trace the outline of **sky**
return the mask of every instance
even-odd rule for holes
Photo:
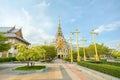
[[[70,32],[74,32],[78,27],[79,33],[79,43],[81,46],[81,38],[84,36],[87,40],[85,44],[87,46],[93,42],[92,36],[90,33],[92,29],[93,29],[100,34],[96,35],[95,34],[96,42],[99,43],[103,43],[108,47],[117,49],[118,48],[118,44],[120,44],[120,0],[0,0],[0,26],[3,27],[12,27],[16,25],[17,28],[22,28],[23,35],[26,40],[33,44],[41,44],[45,41],[48,43],[50,43],[54,38],[57,31],[58,25],[58,19],[60,16],[60,21],[62,29],[64,36],[67,40],[71,35],[73,39],[73,43],[75,44],[75,35],[72,36]]]

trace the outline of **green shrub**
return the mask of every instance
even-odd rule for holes
[[[69,62],[72,61],[68,58],[67,58],[64,60]]]
[[[118,57],[114,59],[117,61],[120,61],[120,57]]]
[[[90,60],[92,61],[86,61],[92,63],[101,64],[104,62],[100,61]]]
[[[73,62],[77,62],[77,59],[73,59]]]
[[[66,61],[71,62],[71,59],[67,58],[63,59]],[[73,62],[77,62],[77,59],[73,59]]]
[[[92,63],[101,64],[105,64],[117,66],[120,66],[120,63],[118,62],[108,62],[104,60],[97,61],[93,60],[90,60],[86,62]]]
[[[120,71],[120,67],[106,64],[99,64],[93,63],[83,62],[79,62],[78,64],[85,67],[96,70],[97,71],[99,71],[113,76],[120,78],[120,73],[119,75]]]
[[[0,60],[0,62],[8,62],[12,61],[16,61],[18,60],[14,57],[1,57]]]
[[[106,64],[117,66],[119,66],[120,68],[120,63],[118,62],[106,62]]]

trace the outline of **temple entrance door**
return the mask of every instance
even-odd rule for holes
[[[60,55],[59,54],[57,58],[60,59]]]
[[[58,60],[59,59],[62,59],[64,57],[62,56],[64,55],[61,54],[57,55]]]

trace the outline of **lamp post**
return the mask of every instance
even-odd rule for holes
[[[86,59],[85,48],[84,44],[86,40],[83,36],[81,40],[82,42],[83,49],[84,55],[84,61],[86,61]]]
[[[73,62],[73,58],[72,47],[72,37],[69,38],[70,44],[70,53],[71,57],[70,55],[71,61],[72,64]]]
[[[76,34],[76,40],[77,50],[78,54],[77,55],[77,61],[80,62],[80,58],[79,49],[78,39],[78,35],[80,32],[78,30],[77,28],[75,32],[72,32],[72,34]]]
[[[93,39],[93,41],[95,49],[95,60],[98,61],[99,61],[99,57],[97,51],[96,40],[94,35],[98,35],[98,33],[94,31],[94,30],[93,28],[91,32]]]

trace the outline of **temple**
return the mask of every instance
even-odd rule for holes
[[[21,44],[29,45],[30,43],[23,38],[22,29],[21,28],[19,29],[15,28],[15,26],[13,27],[0,27],[0,33],[3,33],[5,37],[6,36],[8,39],[8,41],[12,44],[10,49],[8,51],[0,52],[0,56],[5,57],[11,57],[15,56],[15,55],[17,51],[16,46],[15,48],[14,44],[22,43]]]
[[[58,29],[55,37],[52,43],[56,48],[57,52],[57,54],[58,58],[62,58],[66,57],[66,56],[69,52],[69,46],[67,42],[66,43],[66,39],[65,39],[61,29],[60,18],[58,24]]]

